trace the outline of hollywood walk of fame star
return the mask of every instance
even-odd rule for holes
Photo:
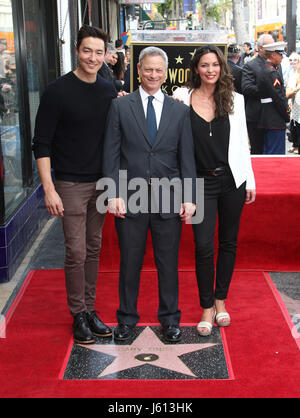
[[[300,312],[300,300],[295,299],[291,298],[282,292],[279,292],[283,301],[287,308],[287,309],[291,316],[299,316]]]
[[[181,65],[183,63],[183,59],[185,58],[183,58],[179,55],[176,59],[175,57],[176,63],[176,64],[180,63]]]
[[[292,335],[296,340],[300,340],[300,301],[296,299],[291,298],[282,292],[279,292],[283,302],[285,305],[289,313],[294,324],[294,328],[293,326],[291,330]]]
[[[196,344],[164,344],[149,327],[146,327],[131,345],[97,344],[89,346],[81,345],[81,347],[114,356],[115,358],[111,364],[100,373],[99,378],[128,369],[140,366],[148,363],[154,366],[163,368],[194,377],[198,377],[183,363],[179,356],[184,354],[197,351],[217,345],[216,343]]]

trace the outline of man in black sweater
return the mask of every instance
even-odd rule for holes
[[[112,83],[103,79],[97,74],[103,62],[106,46],[106,34],[99,29],[84,25],[78,33],[76,50],[78,58],[78,66],[76,70],[65,75],[50,84],[42,97],[37,115],[33,144],[33,149],[45,195],[45,203],[48,210],[52,215],[62,217],[66,248],[65,263],[65,274],[68,305],[74,320],[73,326],[74,340],[81,343],[94,343],[94,336],[111,336],[111,329],[104,324],[96,314],[94,305],[95,301],[102,228],[105,216],[97,212],[96,201],[99,193],[96,189],[96,183],[102,174],[102,145],[106,118],[112,99],[118,95]],[[54,170],[55,187],[51,175],[51,166]]]

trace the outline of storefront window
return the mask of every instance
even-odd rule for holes
[[[71,2],[64,0],[57,0],[58,10],[58,21],[60,45],[61,71],[62,75],[67,73],[75,69],[76,65],[75,47],[76,41],[77,29],[78,14],[81,10],[81,6],[80,2]]]
[[[26,55],[27,77],[29,101],[30,116],[31,134],[33,137],[36,116],[39,105],[41,92],[44,90],[45,86],[42,85],[41,78],[41,73],[40,66],[43,61],[42,52],[41,32],[39,27],[40,23],[40,13],[39,0],[26,0],[24,3],[25,37],[26,43]],[[36,162],[34,158],[32,158],[33,164],[33,171],[34,175],[37,174]]]
[[[24,3],[25,36],[26,42],[26,58],[27,68],[28,86],[29,98],[30,112],[31,132],[34,132],[35,121],[40,99],[40,88],[41,84],[40,77],[40,63],[42,62],[41,51],[41,37],[39,31],[39,2],[36,0],[26,0]]]
[[[18,204],[24,197],[22,174],[21,140],[19,119],[18,96],[18,88],[16,74],[17,69],[16,66],[13,22],[12,7],[10,0],[0,0],[0,132],[1,150],[3,161],[3,172],[4,194],[5,208],[6,216],[14,210]]]

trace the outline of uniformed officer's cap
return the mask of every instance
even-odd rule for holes
[[[286,44],[285,42],[274,42],[269,44],[263,45],[263,48],[267,51],[273,52],[277,52],[282,53],[284,51]]]

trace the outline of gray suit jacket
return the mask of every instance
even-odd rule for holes
[[[152,179],[166,179],[180,182],[186,178],[190,178],[193,185],[191,191],[192,195],[190,199],[185,201],[196,202],[195,189],[196,173],[194,155],[194,146],[190,120],[190,112],[188,107],[177,101],[165,95],[161,118],[156,140],[153,147],[149,139],[144,111],[139,90],[135,92],[113,100],[108,118],[104,143],[104,150],[103,171],[104,177],[112,178],[117,186],[117,196],[121,196],[118,191],[120,185],[119,170],[126,170],[126,183],[135,178],[143,178],[148,182]],[[160,205],[158,210],[164,218],[176,216],[172,209],[174,195],[171,188],[171,213],[162,213]],[[128,191],[128,196],[134,192]],[[184,191],[182,191],[182,202],[184,195]]]
[[[109,67],[104,61],[99,71],[98,72],[99,75],[105,79],[112,82],[114,85],[117,91],[123,90],[122,89],[123,86],[121,80],[119,80],[115,79],[111,69]]]

